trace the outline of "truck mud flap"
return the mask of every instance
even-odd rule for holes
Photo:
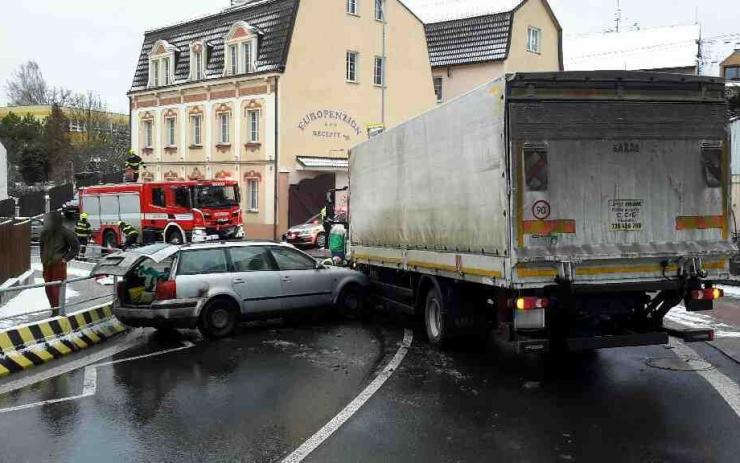
[[[649,333],[630,334],[624,335],[587,337],[577,338],[570,338],[566,339],[568,351],[578,351],[620,347],[668,344],[668,334],[665,332],[651,332]]]
[[[677,337],[685,342],[706,342],[714,340],[714,329],[688,329],[666,328],[666,332],[671,336]]]

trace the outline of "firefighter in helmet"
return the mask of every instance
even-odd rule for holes
[[[126,159],[125,168],[129,181],[137,182],[139,178],[140,169],[145,166],[145,165],[141,157],[137,155],[133,149],[130,149],[128,158]]]
[[[80,244],[79,257],[83,259],[86,251],[86,246],[92,234],[91,225],[88,220],[88,213],[82,212],[78,221],[75,227],[75,234]]]
[[[123,221],[119,221],[118,224],[119,228],[125,239],[124,244],[124,249],[125,249],[137,244],[138,240],[139,234],[138,230],[131,225]]]

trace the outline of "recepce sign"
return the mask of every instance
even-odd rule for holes
[[[350,136],[345,131],[349,129],[349,133],[358,136],[362,135],[362,129],[360,123],[353,117],[343,111],[339,110],[320,109],[305,114],[297,126],[301,131],[305,132],[310,129],[311,136],[322,138],[334,138],[350,140]]]

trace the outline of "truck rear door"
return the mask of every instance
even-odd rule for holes
[[[683,82],[675,76],[661,83],[657,74],[621,73],[618,79],[604,75],[601,81],[579,79],[571,74],[572,82],[532,81],[510,87],[509,113],[516,216],[514,243],[519,262],[574,261],[582,277],[621,278],[626,274],[653,274],[660,269],[657,263],[660,259],[702,255],[709,257],[727,252],[729,229],[729,159],[725,134],[725,108],[721,85],[699,78]],[[536,276],[523,268],[520,276]],[[544,276],[549,271],[540,269],[539,275]]]

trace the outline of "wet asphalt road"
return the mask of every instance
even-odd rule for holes
[[[193,341],[193,348],[97,368],[97,390],[92,397],[0,414],[0,461],[278,461],[294,450],[349,403],[393,356],[407,326],[415,329],[414,341],[404,361],[382,388],[342,427],[305,460],[315,462],[633,461],[732,462],[740,452],[740,419],[711,386],[695,372],[661,370],[646,366],[649,358],[675,358],[674,350],[663,346],[615,349],[564,357],[519,357],[492,342],[484,347],[461,344],[444,353],[431,349],[411,320],[380,317],[365,323],[321,317],[288,326],[279,322],[245,325],[235,337],[215,342],[201,339],[194,331],[171,337],[149,332],[139,345],[108,360],[121,360],[183,346],[185,341]],[[84,369],[79,369],[0,397],[0,408],[76,395],[83,389]],[[692,344],[700,356],[736,383],[740,381],[740,366],[708,344]]]

